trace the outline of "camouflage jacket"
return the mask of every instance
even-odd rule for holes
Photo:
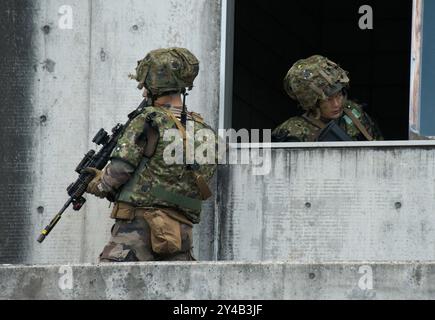
[[[167,129],[178,129],[175,122],[169,115],[168,110],[179,120],[180,116],[180,110],[173,107],[171,109],[163,107],[147,107],[128,126],[119,140],[111,155],[111,162],[105,169],[101,180],[104,184],[117,192],[116,198],[118,202],[124,202],[137,207],[166,207],[178,209],[193,223],[199,223],[201,208],[201,195],[191,170],[187,168],[186,164],[167,164],[164,158],[165,148],[175,141],[165,141],[164,136]],[[159,133],[154,153],[150,158],[145,157],[146,137],[144,129],[146,122]],[[189,112],[187,121],[193,123],[195,135],[201,129],[211,129],[197,113]],[[199,174],[208,182],[212,177],[216,168],[216,164],[200,164],[194,171]],[[195,140],[194,148],[197,152],[200,141]],[[180,133],[177,138],[182,146],[182,137]]]
[[[316,141],[318,135],[321,129],[317,126],[307,120],[303,117],[297,116],[289,119],[273,130],[272,135],[272,141],[277,142],[311,142]],[[377,126],[367,114],[363,110],[361,106],[353,101],[347,100],[345,103],[345,108],[348,108],[352,113],[361,123],[374,140],[383,140],[382,134]],[[339,125],[350,137],[353,141],[366,141],[365,137],[357,127],[347,115],[345,113],[336,121]]]

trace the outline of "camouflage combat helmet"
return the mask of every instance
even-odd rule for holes
[[[298,60],[290,69],[284,79],[284,89],[291,98],[298,101],[302,108],[306,110],[315,109],[317,105],[317,100],[322,100],[349,86],[349,79],[347,75],[347,71],[343,70],[340,66],[325,57],[319,55],[315,55],[305,59]]]
[[[153,97],[157,97],[163,94],[171,92],[179,92],[187,88],[191,90],[193,86],[193,82],[199,71],[199,61],[188,49],[174,47],[172,48],[154,50],[149,52],[144,59],[138,61],[136,69],[136,75],[130,75],[131,78],[136,79],[139,83],[138,88],[141,89],[144,87],[150,92]]]

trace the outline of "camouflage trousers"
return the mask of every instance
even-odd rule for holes
[[[117,219],[111,230],[111,237],[108,243],[104,248],[99,258],[99,262],[122,262],[145,261],[190,261],[195,260],[192,254],[192,226],[181,222],[171,218],[160,210],[141,209],[136,211],[133,219]],[[168,234],[170,235],[169,242],[169,246],[165,238]],[[155,217],[155,219],[148,219],[149,215]]]

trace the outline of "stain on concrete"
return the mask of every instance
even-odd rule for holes
[[[128,299],[145,299],[148,295],[147,291],[147,287],[151,282],[146,280],[146,276],[144,277],[142,276],[140,266],[132,266],[125,279],[125,291],[128,296]]]
[[[42,289],[43,279],[39,277],[32,277],[24,283],[24,285],[22,289],[23,298],[29,299],[33,299],[37,298],[40,293]]]
[[[421,265],[417,265],[414,270],[414,274],[413,277],[415,281],[415,283],[419,286],[421,285],[422,275],[422,267]]]
[[[28,236],[33,228],[30,224],[30,217],[35,210],[31,204],[34,149],[33,145],[34,129],[37,125],[33,119],[33,109],[31,97],[31,90],[34,79],[35,69],[36,58],[32,49],[32,37],[35,27],[34,23],[35,1],[29,0],[18,1],[12,0],[3,0],[0,9],[0,21],[2,21],[0,28],[0,83],[2,90],[0,97],[0,105],[7,106],[7,112],[2,112],[0,119],[0,149],[2,153],[0,160],[0,213],[0,244],[0,263],[25,263],[30,245]],[[20,166],[16,165],[18,159]]]
[[[107,299],[106,292],[107,287],[105,279],[104,270],[102,270],[101,266],[94,266],[90,267],[74,267],[73,271],[78,280],[85,274],[88,274],[87,279],[89,280],[80,283],[78,287],[81,290],[74,290],[74,299],[82,300],[95,299]]]
[[[10,298],[15,299],[42,299],[46,298],[46,292],[44,289],[43,283],[46,276],[45,270],[41,269],[36,269],[31,272],[27,269],[27,270],[20,268],[6,270],[7,278],[15,278],[16,284],[13,288]],[[6,280],[2,278],[3,282]]]
[[[56,63],[52,60],[51,59],[47,59],[42,63],[43,67],[43,70],[45,70],[49,72],[49,73],[53,73],[55,71],[55,67]]]
[[[182,37],[179,31],[171,26],[170,25],[167,31],[167,36],[165,37],[169,40],[167,42],[168,46],[182,46]]]
[[[216,200],[219,210],[218,208],[219,230],[218,259],[231,260],[235,257],[234,246],[232,245],[232,241],[235,235],[234,234],[233,215],[228,213],[233,204],[232,193],[231,175],[231,171],[229,165],[222,165],[218,167],[216,174],[217,178],[220,182],[217,187]]]

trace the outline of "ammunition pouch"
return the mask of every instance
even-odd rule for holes
[[[189,226],[185,229],[188,233],[190,239],[189,243],[191,243],[192,235],[192,223],[188,222],[184,217],[182,223],[179,219],[181,216],[177,213],[177,219],[174,219],[174,216],[164,209],[156,209],[154,210],[141,210],[143,217],[147,222],[151,231],[151,242],[152,250],[158,254],[163,255],[168,255],[191,248],[182,248],[182,243],[181,224],[183,223]]]
[[[110,218],[114,219],[129,220],[133,220],[135,216],[135,207],[132,206],[126,203],[120,202],[116,202],[112,210]]]
[[[162,255],[169,255],[189,248],[182,248],[182,224],[184,224],[183,230],[188,233],[188,237],[192,238],[191,232],[193,224],[181,213],[175,210],[168,208],[153,208],[135,207],[125,203],[117,202],[112,211],[111,218],[126,220],[133,220],[134,218],[145,219],[150,228],[151,243],[152,249],[155,252]]]
[[[148,210],[159,210],[163,211],[176,220],[187,225],[192,226],[192,222],[186,218],[184,214],[172,208],[168,208],[146,207],[136,207],[127,203],[120,202],[116,202],[110,216],[113,219],[129,220],[133,220],[135,217],[144,215],[139,211]]]

